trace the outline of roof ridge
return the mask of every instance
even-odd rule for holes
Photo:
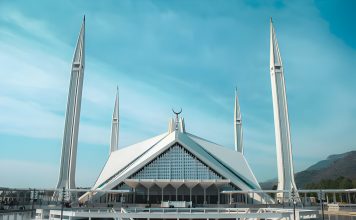
[[[191,133],[186,132],[187,135],[189,136],[193,136],[195,138],[208,142],[219,146],[224,148],[229,149],[215,142],[205,139]],[[193,141],[195,142],[194,139]]]

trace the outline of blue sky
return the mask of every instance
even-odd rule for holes
[[[276,176],[276,165],[273,117],[269,70],[269,16],[273,17],[285,70],[294,158],[296,171],[300,171],[331,154],[340,153],[356,149],[356,74],[355,70],[356,50],[355,1],[256,1],[197,1],[99,1],[61,1],[56,4],[52,1],[0,1],[0,186],[23,187],[54,187],[58,178],[60,154],[71,62],[83,15],[86,14],[86,63],[78,151],[76,182],[78,186],[92,186],[108,156],[111,120],[117,84],[120,88],[120,148],[166,131],[172,107],[183,108],[187,131],[228,147],[233,148],[233,113],[234,87],[238,87],[244,130],[244,145],[246,156],[258,180],[263,181]]]

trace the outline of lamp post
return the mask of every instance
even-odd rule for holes
[[[325,196],[324,192],[320,189],[319,193],[318,194],[319,199],[321,206],[322,219],[324,220],[324,208],[323,201]]]
[[[291,193],[291,199],[293,203],[293,216],[294,220],[296,220],[296,202],[297,204],[296,197],[296,193],[294,188],[292,188]]]
[[[34,212],[35,214],[34,209],[34,204],[35,206],[34,202],[35,204],[36,194],[36,189],[33,189],[32,198],[32,200],[31,211],[32,209],[31,214],[32,219],[34,216]]]
[[[63,218],[63,214],[64,204],[65,191],[65,187],[64,186],[62,190],[62,194],[61,209],[61,213],[60,220],[64,219]]]

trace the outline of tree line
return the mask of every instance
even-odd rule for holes
[[[356,180],[352,180],[348,178],[341,176],[335,179],[324,179],[317,183],[311,183],[307,184],[302,188],[307,189],[349,189],[356,188]]]

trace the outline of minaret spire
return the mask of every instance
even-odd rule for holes
[[[76,159],[77,149],[78,135],[80,115],[82,92],[84,74],[85,60],[85,17],[84,17],[73,58],[68,98],[67,105],[65,124],[63,140],[62,145],[61,162],[59,178],[57,188],[64,188],[71,189],[75,188],[75,179]]]
[[[283,66],[281,57],[277,40],[273,24],[272,18],[270,18],[270,67],[277,67],[277,69],[282,68],[282,66]]]
[[[284,190],[291,191],[292,189],[296,190],[296,186],[294,178],[293,163],[289,121],[285,81],[282,61],[274,28],[271,17],[270,26],[270,69],[271,79],[272,95],[274,115],[275,133],[277,157],[278,179],[278,190]],[[289,201],[291,194],[282,192],[277,194],[277,200],[282,201]]]
[[[237,87],[235,90],[235,96],[234,115],[234,132],[235,150],[238,152],[243,153],[243,135],[242,124],[242,120],[239,103],[237,92]]]
[[[112,128],[111,135],[110,150],[110,154],[115,151],[118,150],[119,136],[119,90],[117,86],[116,98],[115,99],[115,103],[112,120]]]

